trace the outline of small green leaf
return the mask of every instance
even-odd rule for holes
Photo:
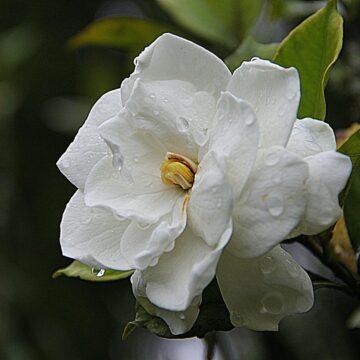
[[[235,51],[235,52],[226,58],[225,62],[230,69],[232,71],[239,67],[243,61],[247,61],[254,57],[259,57],[263,59],[271,60],[276,52],[279,45],[278,43],[272,43],[266,44],[258,43],[252,36],[247,37]]]
[[[230,321],[229,313],[223,300],[216,280],[213,280],[203,292],[203,299],[200,308],[200,313],[192,329],[186,333],[181,335],[172,335],[166,323],[161,319],[148,313],[138,302],[136,306],[136,315],[135,320],[128,323],[123,332],[123,338],[125,338],[137,327],[142,327],[159,336],[167,338],[187,338],[196,336],[201,338],[211,331],[222,331],[231,330],[233,326]]]
[[[67,44],[72,48],[78,48],[86,46],[102,46],[107,47],[120,48],[133,51],[138,52],[157,38],[157,37],[166,32],[178,33],[180,32],[170,26],[144,19],[121,17],[114,17],[99,20],[92,23],[83,30],[71,38]]]
[[[91,268],[85,265],[78,261],[73,261],[68,267],[55,271],[52,278],[56,278],[62,276],[73,277],[78,278],[89,281],[100,282],[114,281],[129,277],[134,271],[129,271],[105,270],[101,270],[95,271]]]
[[[336,60],[342,47],[343,27],[343,20],[336,7],[336,0],[329,0],[324,8],[318,11],[304,21],[292,31],[282,42],[277,52],[274,57],[274,62],[280,65],[287,67],[293,66],[299,71],[301,86],[301,101],[299,111],[299,118],[310,117],[323,120],[325,118],[326,110],[324,91],[329,74],[329,70]]]
[[[340,152],[347,155],[351,158],[353,168],[347,185],[340,197],[341,202],[344,204],[344,216],[346,225],[353,248],[356,254],[360,252],[360,223],[359,219],[360,209],[360,130],[359,130],[349,138],[338,150]]]
[[[239,40],[243,39],[256,20],[260,12],[264,0],[221,0],[223,1],[214,0],[157,0],[160,5],[181,25],[197,35],[214,42],[232,47],[236,46],[239,42]]]

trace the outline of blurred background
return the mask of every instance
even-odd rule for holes
[[[206,47],[223,58],[233,53],[241,41],[251,34],[256,41],[266,44],[280,41],[294,26],[325,3],[320,1],[260,1],[260,10],[255,12],[248,31],[235,37],[218,37],[214,31],[198,26],[196,9],[189,8],[180,13],[166,5],[167,1],[143,0],[106,0],[48,1],[0,0],[0,256],[0,360],[55,359],[119,359],[205,359],[206,346],[202,340],[164,340],[138,329],[123,342],[121,338],[124,325],[134,317],[134,302],[128,280],[110,283],[93,283],[67,278],[51,279],[55,269],[69,265],[70,260],[62,257],[59,242],[59,225],[64,208],[75,189],[57,170],[55,163],[71,141],[96,99],[106,91],[119,87],[122,80],[132,72],[134,56],[158,34],[164,31],[173,31]],[[314,307],[308,314],[289,317],[282,322],[278,333],[261,333],[240,329],[215,335],[214,359],[247,359],[253,360],[286,358],[293,359],[359,359],[360,330],[348,330],[346,322],[357,303],[342,293],[329,290],[318,290]],[[327,121],[336,129],[348,127],[352,123],[360,120],[360,5],[358,0],[341,2],[340,8],[345,20],[345,44],[339,60],[333,70],[327,89]],[[98,46],[95,40],[69,40],[95,20],[114,16],[127,17],[125,23],[116,30],[122,39],[119,44],[112,38],[107,46]],[[242,49],[227,62],[233,68],[250,54]],[[302,252],[299,257],[306,260],[309,267],[317,268],[321,266]]]

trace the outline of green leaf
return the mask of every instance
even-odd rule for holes
[[[299,109],[299,118],[310,117],[323,120],[325,118],[326,110],[324,91],[329,74],[329,70],[336,60],[342,47],[343,27],[342,17],[338,12],[336,8],[336,0],[329,0],[326,6],[304,21],[292,31],[282,42],[277,52],[274,57],[274,62],[285,67],[293,66],[299,71],[301,86],[301,101]]]
[[[85,265],[78,261],[73,261],[68,267],[58,270],[53,274],[53,278],[56,278],[62,276],[72,277],[79,278],[83,280],[91,281],[96,282],[101,282],[114,281],[129,277],[134,272],[132,271],[103,270],[99,270],[95,271],[95,270]]]
[[[360,130],[359,130],[349,138],[338,150],[340,152],[347,155],[351,158],[353,168],[347,186],[341,195],[340,200],[344,205],[344,213],[345,221],[349,236],[355,253],[360,253],[360,223],[359,219],[360,209]]]
[[[216,0],[157,0],[160,5],[181,25],[195,34],[211,41],[233,47],[237,45],[241,39],[243,39],[256,20],[260,12],[264,0],[224,0],[220,1]]]
[[[170,26],[144,19],[121,17],[113,17],[111,18],[102,19],[92,23],[83,30],[71,38],[68,42],[69,48],[78,48],[86,46],[98,46],[120,48],[133,51],[138,52],[153,41],[162,34],[168,32],[179,34],[179,31]]]
[[[176,336],[172,335],[166,323],[161,319],[148,313],[141,305],[137,303],[136,308],[136,316],[134,321],[128,323],[123,332],[123,338],[125,338],[137,327],[147,328],[151,332],[159,336],[169,338],[187,338],[196,336],[202,338],[209,332],[214,331],[222,331],[231,330],[233,326],[230,321],[229,313],[223,300],[216,280],[214,279],[203,292],[203,299],[200,308],[200,313],[194,325],[191,330],[184,334]]]
[[[235,51],[235,52],[226,58],[225,62],[230,69],[232,71],[239,67],[243,61],[247,61],[254,57],[259,57],[263,59],[271,60],[276,52],[279,45],[278,43],[272,43],[266,44],[258,43],[252,36],[247,37]]]

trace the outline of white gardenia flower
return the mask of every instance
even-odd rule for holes
[[[60,170],[78,189],[66,207],[61,224],[61,246],[64,255],[94,267],[124,270],[135,269],[132,280],[134,294],[147,311],[163,318],[174,335],[184,333],[192,327],[198,315],[202,292],[215,275],[234,325],[259,330],[277,330],[280,319],[289,314],[307,311],[313,304],[312,284],[307,274],[278,243],[295,234],[314,234],[326,229],[341,215],[337,197],[352,170],[349,158],[336,152],[334,134],[328,124],[312,119],[296,120],[300,96],[299,77],[295,68],[285,69],[268,61],[257,59],[244,63],[232,74],[221,60],[198,45],[170,34],[163,34],[136,58],[134,73],[122,83],[121,88],[107,93],[96,103],[84,125],[58,163]]]

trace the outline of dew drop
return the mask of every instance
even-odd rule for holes
[[[236,312],[231,312],[230,316],[231,318],[232,323],[233,323],[238,326],[245,325],[245,321],[243,317],[240,313]]]
[[[96,277],[103,277],[105,274],[105,269],[101,269],[97,272]]]
[[[185,319],[185,317],[184,313],[180,313],[179,316],[180,319],[183,320]]]
[[[252,125],[254,122],[254,116],[252,114],[248,114],[248,115],[245,120],[245,124],[248,126]]]
[[[144,230],[148,229],[151,225],[150,223],[141,222],[137,222],[137,227],[142,230]]]
[[[297,267],[294,263],[289,260],[286,260],[286,265],[289,275],[293,278],[295,278],[299,276],[299,273]]]
[[[188,120],[187,119],[183,117],[179,117],[177,120],[177,127],[180,132],[185,132],[189,129],[190,125]]]
[[[265,161],[267,166],[273,166],[277,164],[280,160],[280,158],[277,152],[278,151],[274,151],[267,154]]]
[[[112,163],[115,169],[117,169],[119,172],[122,169],[123,165],[123,156],[119,153],[115,152],[117,153],[114,153],[112,159]]]
[[[282,196],[279,192],[279,194],[270,194],[266,199],[266,203],[268,210],[271,215],[276,217],[281,215],[283,213],[284,209],[284,205]]]
[[[261,301],[262,307],[260,311],[262,313],[279,314],[282,312],[284,305],[284,300],[282,294],[278,292],[271,292],[267,294],[261,299]]]
[[[262,273],[266,275],[271,273],[275,270],[276,266],[276,264],[273,258],[273,257],[268,255],[263,258],[260,263],[260,268],[262,272]]]

